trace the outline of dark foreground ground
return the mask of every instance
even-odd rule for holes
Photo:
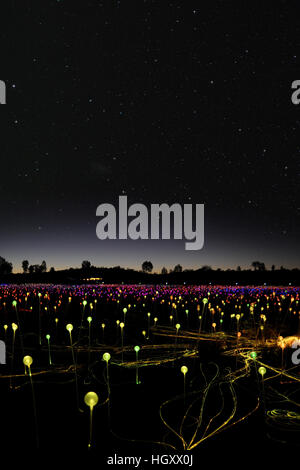
[[[268,369],[265,383],[257,372],[259,364],[252,361],[246,371],[241,344],[236,355],[236,339],[233,333],[212,332],[207,317],[206,330],[200,342],[191,336],[198,333],[198,321],[195,315],[187,325],[181,313],[181,333],[176,340],[174,328],[158,326],[149,330],[149,338],[141,336],[142,325],[147,324],[139,311],[128,315],[122,358],[120,331],[115,327],[115,319],[122,315],[107,307],[102,319],[108,326],[111,314],[113,320],[103,336],[100,324],[94,322],[89,345],[89,330],[85,323],[80,329],[80,311],[76,305],[65,316],[65,321],[56,331],[53,321],[54,312],[42,318],[42,332],[51,331],[51,366],[44,333],[40,346],[37,330],[37,309],[22,314],[22,334],[26,354],[33,356],[32,373],[33,390],[28,374],[24,374],[21,334],[17,336],[13,355],[11,331],[7,337],[7,365],[0,365],[0,379],[1,453],[10,457],[11,461],[42,465],[48,461],[61,466],[65,460],[68,465],[77,467],[82,457],[86,466],[92,460],[97,468],[114,468],[107,460],[116,454],[121,457],[140,456],[147,460],[139,468],[161,468],[162,464],[150,464],[152,455],[186,454],[194,456],[194,468],[201,468],[209,464],[240,468],[243,460],[252,465],[269,464],[271,459],[294,458],[299,450],[299,378],[299,370],[290,361],[292,349],[286,348],[284,359],[284,370],[292,371],[294,379],[274,373],[271,381],[272,369]],[[255,349],[261,362],[280,371],[282,364],[281,351],[265,342],[253,341],[250,328],[242,333],[248,338],[244,345],[246,350]],[[83,399],[88,391],[95,391],[99,397],[99,404],[94,408],[92,446],[88,451],[89,433],[89,410]],[[73,319],[74,323],[74,342],[78,388],[77,392],[69,335],[64,326]],[[195,443],[205,436],[210,436],[188,451],[184,449],[179,433],[189,444],[196,429]],[[286,325],[285,334],[291,334],[297,329],[298,319],[294,314]],[[136,384],[135,343],[140,345],[138,369],[140,384]],[[102,359],[103,352],[110,352],[108,389],[106,364]],[[180,369],[183,364],[188,367],[185,396],[183,377]],[[295,413],[292,417],[278,417],[278,410]],[[32,390],[34,392],[37,424],[35,420]],[[135,468],[129,464],[117,468]],[[235,408],[235,416],[229,419]],[[214,432],[221,426],[222,432]],[[288,314],[282,311],[283,319]],[[169,426],[178,433],[171,432]]]

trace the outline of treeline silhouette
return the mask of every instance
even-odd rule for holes
[[[278,269],[274,265],[268,270],[262,262],[254,261],[248,269],[243,269],[239,266],[235,269],[213,269],[209,266],[205,265],[197,269],[185,269],[179,264],[175,265],[173,269],[162,268],[160,273],[153,273],[153,265],[151,261],[147,260],[142,263],[140,270],[136,270],[117,266],[109,268],[93,266],[90,261],[86,260],[82,262],[81,268],[71,268],[63,270],[57,270],[53,267],[48,270],[45,260],[39,265],[30,265],[27,259],[22,262],[23,273],[13,273],[13,265],[0,256],[0,283],[66,283],[70,284],[77,283],[91,283],[95,282],[118,283],[124,282],[133,283],[167,283],[171,284],[180,283],[210,283],[231,284],[235,283],[244,284],[263,284],[286,285],[290,283],[293,285],[299,284],[300,278],[300,270],[297,268],[291,269],[287,269],[282,266]]]

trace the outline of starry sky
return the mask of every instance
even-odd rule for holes
[[[240,266],[245,269],[255,260],[286,267],[300,267],[299,241],[299,136],[300,108],[291,103],[291,83],[300,78],[300,27],[297,1],[180,1],[132,0],[86,1],[46,0],[42,2],[22,1],[3,1],[2,9],[0,78],[7,85],[7,105],[1,108],[0,212],[1,216],[0,255],[13,262],[15,272],[20,270],[23,258],[38,264],[45,258],[48,266],[59,268],[80,266],[84,258],[99,266],[119,266],[139,268],[145,259],[151,259],[156,271],[180,263],[185,268],[207,265],[224,268]],[[128,195],[128,203],[205,203],[205,247],[199,251],[184,251],[184,241],[99,241],[96,236],[96,207],[103,202],[116,204],[119,195]]]

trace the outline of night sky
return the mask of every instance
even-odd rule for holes
[[[129,0],[115,1],[34,1],[22,0],[1,2],[1,57],[0,78],[7,84],[7,105],[1,107],[0,238],[0,255],[13,262],[15,271],[19,271],[23,258],[37,264],[45,259],[49,268],[77,267],[85,258],[98,266],[140,267],[144,259],[150,259],[156,271],[180,263],[185,268],[206,265],[224,268],[240,266],[244,268],[257,260],[280,267],[300,267],[299,241],[299,137],[300,107],[291,103],[291,83],[300,78],[300,38],[299,5],[297,1],[172,1]],[[128,195],[128,203],[205,203],[205,248],[200,251],[185,251],[183,241],[99,241],[96,236],[96,207],[105,202],[116,204],[119,195]]]

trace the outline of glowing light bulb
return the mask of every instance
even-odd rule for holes
[[[257,355],[258,354],[254,351],[253,350],[250,354],[250,356],[252,359],[256,359]]]
[[[73,325],[71,324],[67,324],[66,326],[67,332],[68,330],[70,334],[73,329]]]
[[[264,367],[260,367],[258,370],[258,371],[262,377],[266,374],[266,368]]]
[[[88,318],[87,316],[87,320],[90,324],[92,322],[92,318],[90,315]]]
[[[92,430],[93,424],[92,426],[93,418],[93,409],[95,405],[98,401],[98,397],[96,393],[92,392],[88,392],[85,396],[84,399],[85,403],[90,407],[90,435],[89,439],[88,448],[90,449],[92,445]]]
[[[30,356],[28,355],[24,357],[23,360],[23,364],[29,368],[31,367],[29,366],[31,366],[33,362],[33,358]]]
[[[127,308],[123,308],[123,313],[126,314],[127,312]]]
[[[208,299],[206,298],[203,299],[203,304],[207,304],[208,303]]]
[[[141,383],[139,379],[139,369],[138,360],[138,356],[140,349],[140,348],[137,344],[134,348],[134,350],[136,354],[136,385],[139,385]]]
[[[47,333],[46,338],[49,342],[50,338],[50,335],[48,334]]]
[[[17,302],[15,299],[12,303],[13,307],[17,308],[15,307],[17,307]]]
[[[120,324],[120,328],[123,329],[125,325],[122,321]]]
[[[186,366],[182,366],[181,369],[181,373],[182,371],[183,375],[186,375],[187,371],[188,373],[188,368]]]
[[[97,394],[96,393],[91,391],[92,392],[89,392],[85,395],[84,400],[85,404],[91,408],[89,409],[93,409],[93,407],[97,405],[99,399]]]
[[[111,359],[111,355],[108,353],[104,353],[102,357],[103,357],[103,360],[107,362]]]
[[[84,307],[87,305],[87,301],[85,299],[82,303]]]
[[[14,323],[12,323],[12,328],[14,332],[18,329],[18,325]]]
[[[181,325],[180,325],[178,322],[175,326],[178,333],[178,329],[179,330]]]

